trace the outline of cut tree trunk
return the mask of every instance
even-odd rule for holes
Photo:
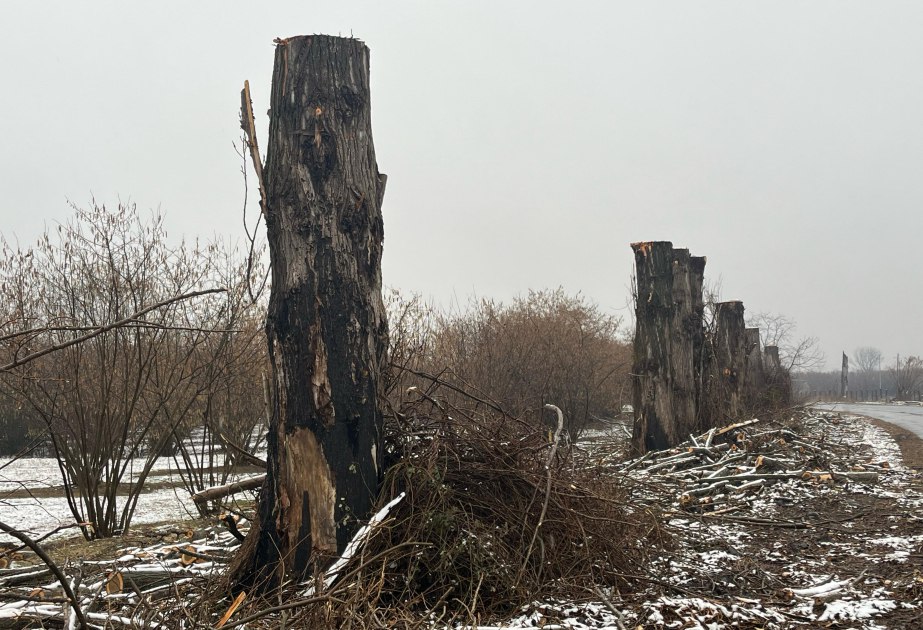
[[[697,431],[699,424],[698,406],[702,384],[704,303],[702,293],[705,258],[690,256],[688,249],[674,249],[669,241],[633,243],[636,266],[636,328],[633,363],[633,391],[634,423],[631,446],[632,453],[638,455],[678,444]]]
[[[634,419],[631,452],[639,455],[651,450],[663,449],[680,441],[674,430],[674,420],[671,366],[671,337],[669,333],[673,316],[673,247],[669,241],[633,243],[636,267],[636,326],[633,355],[633,397]]]
[[[746,367],[744,382],[744,397],[746,407],[750,410],[760,409],[763,405],[762,396],[765,386],[759,328],[745,328],[745,337]]]
[[[714,401],[717,405],[717,415],[712,421],[713,425],[721,424],[739,419],[744,407],[743,402],[743,383],[747,362],[744,305],[739,301],[719,302],[716,307],[715,371],[713,382],[715,389]]]
[[[672,249],[673,276],[672,291],[673,313],[670,331],[671,335],[671,353],[670,360],[672,372],[673,406],[675,432],[681,441],[697,431],[697,374],[698,360],[696,350],[701,348],[701,339],[703,332],[702,311],[697,309],[697,304],[702,302],[701,298],[696,299],[696,290],[701,297],[701,282],[696,278],[698,269],[687,249]]]
[[[704,386],[706,370],[706,362],[704,322],[705,305],[703,292],[706,257],[702,256],[691,256],[689,264],[689,277],[693,319],[695,323],[692,330],[695,384],[695,399],[696,417],[695,422],[696,430],[699,431],[705,428],[701,411],[704,394]]]
[[[258,514],[231,572],[243,588],[275,586],[283,578],[300,579],[324,567],[344,548],[363,520],[368,517],[379,485],[381,449],[381,413],[379,405],[379,373],[386,351],[387,327],[381,293],[383,223],[380,209],[385,178],[378,172],[371,132],[368,48],[360,40],[326,36],[303,36],[277,41],[271,98],[269,142],[265,170],[267,236],[270,249],[272,288],[266,327],[272,371],[271,415],[266,481],[261,492]]]

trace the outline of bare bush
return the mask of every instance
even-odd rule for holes
[[[155,215],[145,221],[132,206],[120,205],[114,211],[94,204],[88,209],[74,208],[74,219],[45,234],[32,249],[14,248],[5,243],[0,268],[0,293],[7,308],[4,349],[11,363],[38,348],[61,348],[57,351],[37,358],[5,375],[4,386],[46,424],[62,475],[65,493],[73,516],[88,538],[110,536],[127,528],[147,479],[159,455],[169,450],[177,434],[195,417],[206,393],[215,385],[242,309],[244,292],[239,282],[224,293],[203,295],[194,300],[170,301],[199,288],[241,280],[242,273],[225,273],[233,256],[218,244],[167,243],[162,217]],[[106,331],[74,344],[93,328]],[[152,304],[167,304],[134,318]],[[125,320],[124,325],[108,329],[110,323]]]
[[[441,375],[449,383],[479,392],[516,417],[530,412],[538,416],[544,404],[552,401],[564,410],[567,432],[575,440],[593,419],[617,414],[621,406],[630,396],[629,376],[631,348],[620,337],[620,320],[604,313],[581,295],[569,296],[559,289],[552,291],[533,291],[509,304],[488,300],[474,301],[466,311],[454,314],[439,313],[418,299],[390,301],[391,356],[402,390],[411,382],[407,369]]]

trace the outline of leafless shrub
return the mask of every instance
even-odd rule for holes
[[[247,314],[243,272],[233,253],[218,243],[169,245],[160,215],[144,220],[133,206],[120,205],[114,211],[94,204],[88,209],[74,207],[74,219],[45,234],[32,249],[13,248],[5,242],[0,267],[0,296],[6,309],[2,351],[10,361],[43,347],[64,347],[53,354],[44,355],[4,375],[5,390],[31,409],[46,425],[61,470],[65,494],[75,521],[87,524],[82,531],[89,538],[110,536],[128,527],[139,496],[159,455],[169,450],[177,435],[202,418],[208,406],[208,393],[226,375],[224,361]],[[227,292],[202,295],[194,300],[176,301],[133,318],[147,307],[203,287],[226,286]],[[105,332],[73,345],[89,330],[103,327]],[[110,323],[124,320],[124,325],[107,329]]]
[[[532,415],[535,424],[544,404],[552,401],[564,410],[566,427],[574,441],[594,418],[614,416],[630,396],[629,372],[631,360],[630,346],[621,339],[620,320],[602,312],[600,308],[580,295],[570,296],[559,289],[552,291],[532,291],[508,305],[490,300],[475,301],[461,313],[441,313],[417,300],[392,300],[390,309],[391,357],[399,376],[392,381],[401,387],[395,392],[397,403],[408,385],[415,382],[411,372],[418,371],[441,376],[446,382],[481,393],[485,399],[496,401],[514,416]]]

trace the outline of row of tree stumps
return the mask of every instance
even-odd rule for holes
[[[733,301],[715,303],[707,318],[703,292],[706,257],[691,256],[688,249],[675,248],[667,241],[633,243],[636,267],[636,325],[632,374],[634,418],[632,451],[638,454],[675,445],[709,428],[737,421],[743,414],[787,403],[789,395],[788,375],[780,364],[778,348],[773,346],[761,347],[759,329],[746,327],[743,302]]]

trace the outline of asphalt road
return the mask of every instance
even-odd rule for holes
[[[897,405],[850,403],[819,403],[813,406],[822,409],[839,411],[871,417],[891,423],[913,432],[923,439],[923,406],[917,405]]]

